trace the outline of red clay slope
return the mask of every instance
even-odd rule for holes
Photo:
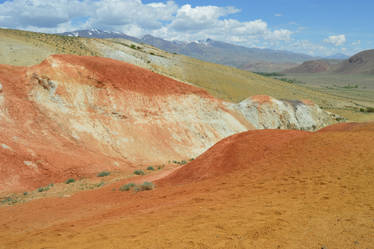
[[[322,132],[314,133],[266,130],[242,133],[223,140],[192,163],[185,166],[175,173],[158,182],[156,190],[138,193],[113,191],[113,187],[118,188],[124,182],[95,191],[82,192],[69,198],[57,198],[35,201],[13,207],[0,207],[0,248],[198,248],[331,248],[369,248],[373,245],[374,187],[372,180],[374,176],[374,123],[354,125],[354,132],[351,124],[334,126]]]
[[[333,136],[334,132],[348,133],[353,135],[358,132],[357,136],[361,136],[364,134],[370,134],[366,140],[372,141],[372,144],[362,144],[363,147],[368,146],[368,153],[374,150],[374,137],[372,137],[374,130],[374,123],[344,123],[329,126],[315,133],[300,131],[260,130],[250,131],[234,135],[222,140],[194,161],[171,174],[160,181],[163,184],[169,184],[190,183],[195,181],[223,175],[236,171],[251,167],[256,168],[257,161],[270,160],[275,160],[290,148],[294,148],[293,144],[300,144],[301,147],[304,141],[310,141],[310,137],[313,138],[321,137],[321,143],[326,139]],[[333,155],[336,148],[326,148],[323,154],[330,150]],[[349,146],[349,141],[342,140],[342,143]],[[304,146],[311,146],[309,143]]]
[[[256,162],[275,155],[292,141],[300,137],[304,137],[312,134],[309,132],[303,131],[287,130],[283,131],[279,130],[255,130],[234,135],[219,142],[195,160],[167,177],[161,180],[160,183],[178,184],[181,183],[190,183],[195,181],[223,175],[250,167],[256,167]]]

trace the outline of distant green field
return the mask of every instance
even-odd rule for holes
[[[358,89],[370,89],[374,90],[374,75],[364,74],[338,74],[316,73],[303,73],[301,74],[286,74],[284,77],[291,79],[295,79],[304,82],[309,85],[316,86],[345,87],[349,88],[351,86],[358,86]]]

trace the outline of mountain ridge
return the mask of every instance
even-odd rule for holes
[[[90,30],[81,30],[70,32],[61,33],[58,35],[63,35],[90,38],[121,38],[130,40],[135,42],[148,44],[171,53],[176,53],[211,62],[231,66],[242,69],[246,69],[248,64],[259,62],[263,63],[261,71],[268,71],[268,67],[264,63],[280,64],[280,65],[284,64],[295,63],[297,64],[315,58],[306,54],[296,53],[288,51],[257,48],[251,48],[214,40],[209,38],[205,40],[188,42],[180,41],[170,41],[147,34],[140,38],[133,37],[122,33],[103,31],[96,29],[92,29]]]

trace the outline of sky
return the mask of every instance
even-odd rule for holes
[[[316,56],[327,56],[338,53],[351,55],[363,50],[374,48],[374,0],[238,0],[234,1],[212,0],[194,0],[190,1],[178,0],[171,1],[149,0],[0,0],[0,27],[52,33],[96,28],[108,31],[116,31],[138,37],[149,34],[169,40],[191,41],[212,39],[249,47],[266,48],[298,52]]]

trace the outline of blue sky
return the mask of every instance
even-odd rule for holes
[[[364,0],[353,1],[349,0],[269,0],[258,1],[246,0],[228,1],[198,0],[189,1],[179,0],[169,1],[147,0],[56,0],[52,1],[44,0],[0,0],[0,27],[14,28],[45,32],[61,32],[79,29],[94,28],[123,32],[135,36],[150,34],[171,40],[181,40],[190,41],[210,38],[246,46],[287,50],[322,56],[338,53],[344,53],[350,55],[362,50],[374,48],[374,20],[372,13],[374,9],[374,1]]]

